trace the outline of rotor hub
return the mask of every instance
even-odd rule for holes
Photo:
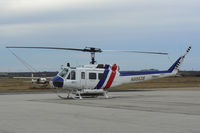
[[[86,47],[86,48],[82,50],[85,52],[90,52],[91,54],[91,62],[89,63],[94,64],[96,63],[95,58],[95,53],[98,53],[96,52],[100,53],[103,51],[99,48],[90,47]]]

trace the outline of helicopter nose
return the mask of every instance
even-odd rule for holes
[[[64,82],[63,78],[62,78],[58,76],[55,77],[51,80],[54,87],[58,88],[62,88],[64,83]]]

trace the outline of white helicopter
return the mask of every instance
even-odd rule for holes
[[[69,50],[87,52],[91,53],[91,61],[89,65],[85,65],[80,67],[70,67],[70,65],[68,62],[67,66],[62,67],[62,70],[55,77],[51,79],[50,84],[52,86],[56,88],[61,88],[66,90],[68,94],[67,98],[70,98],[70,94],[76,94],[74,95],[76,96],[72,98],[77,98],[82,99],[82,96],[98,96],[102,95],[106,98],[108,98],[107,91],[109,88],[117,86],[124,84],[131,83],[142,82],[148,80],[162,78],[171,76],[175,76],[178,72],[180,66],[184,60],[185,56],[187,55],[191,48],[191,46],[189,47],[184,55],[177,59],[175,63],[167,70],[163,71],[153,71],[131,72],[121,72],[120,73],[119,68],[120,67],[115,64],[111,65],[107,64],[96,64],[95,57],[95,53],[108,52],[132,52],[136,53],[155,54],[159,54],[166,55],[169,53],[153,52],[148,52],[128,50],[102,50],[98,48],[88,47],[84,49],[67,48],[49,47],[25,47],[13,46],[9,46],[5,48],[27,48],[46,49]],[[62,98],[64,97],[58,96]]]
[[[47,78],[43,76],[44,77],[34,77],[33,74],[33,72],[31,77],[32,79],[31,80],[32,84],[38,85],[39,86],[44,87],[48,86],[49,82]]]

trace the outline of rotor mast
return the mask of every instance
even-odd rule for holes
[[[95,58],[95,52],[91,52],[91,62],[89,63],[94,64],[96,63]]]
[[[101,49],[92,47],[86,47],[84,50],[84,52],[90,52],[91,56],[91,60],[90,64],[95,64],[96,63],[95,58],[95,53],[97,52],[101,53],[103,51]]]

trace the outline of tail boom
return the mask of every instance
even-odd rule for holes
[[[187,50],[185,54],[177,59],[175,63],[167,70],[163,71],[154,71],[138,72],[120,72],[120,80],[118,81],[122,81],[121,84],[127,83],[142,82],[148,80],[162,78],[166,77],[175,76],[177,74],[180,67],[183,62],[185,57],[189,52],[191,48],[191,45]]]

